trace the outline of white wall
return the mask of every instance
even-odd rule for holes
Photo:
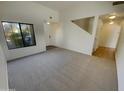
[[[16,49],[10,50],[9,51],[6,43],[5,38],[3,35],[4,34],[2,30],[3,30],[1,26],[0,24],[0,41],[4,49],[4,50],[7,60],[10,60],[21,57],[36,53],[41,52],[46,50],[46,44],[44,36],[44,29],[43,24],[44,20],[48,20],[51,15],[54,18],[51,20],[55,21],[58,21],[58,14],[57,12],[50,9],[34,2],[0,2],[0,21],[4,21],[2,20],[8,21],[21,22],[28,23],[32,23],[34,26],[35,35],[36,39],[36,46],[29,47]]]
[[[73,23],[68,20],[63,23],[64,24],[62,29],[57,32],[59,36],[60,33],[62,34],[60,39],[58,36],[57,39],[57,40],[61,39],[59,43],[59,45],[57,42],[57,46],[71,50],[72,50],[83,53],[90,55],[91,55],[91,53],[93,46],[91,46],[94,42],[93,43],[94,39],[94,35],[95,37],[97,22],[98,18],[96,15],[93,20],[92,25],[90,28],[91,31],[92,29],[91,33],[92,31],[92,35],[90,34],[86,31],[85,31]],[[63,31],[61,32],[59,31]]]
[[[99,46],[112,48],[116,48],[117,43],[120,32],[120,25],[115,22],[113,23],[115,24],[109,24],[109,21],[108,23],[104,23],[100,32],[100,37]]]
[[[121,30],[119,39],[116,52],[115,56],[116,60],[117,69],[118,81],[118,88],[120,91],[124,91],[124,21],[123,21]]]
[[[68,49],[83,53],[90,55],[91,55],[93,49],[95,34],[95,32],[91,35],[81,29],[71,22],[71,20],[73,20],[83,18],[97,16],[109,13],[116,11],[123,11],[124,7],[122,6],[112,6],[112,3],[110,2],[83,2],[83,4],[78,4],[80,5],[72,7],[68,9],[67,9],[60,13],[60,20],[62,25],[62,29],[58,31],[56,36],[57,36],[56,40],[60,43],[56,42],[56,46],[62,47]],[[97,21],[97,19],[95,20]],[[96,23],[97,26],[97,22]],[[61,34],[63,35],[60,35]]]
[[[95,39],[94,43],[93,52],[96,51],[96,50],[99,46],[101,36],[100,38],[100,32],[102,28],[103,24],[102,20],[99,18],[97,28]]]
[[[0,92],[2,90],[6,91],[4,90],[8,90],[8,76],[7,67],[7,63],[4,55],[3,52],[1,45],[0,46]]]

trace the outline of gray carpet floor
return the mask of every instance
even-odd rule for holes
[[[10,89],[14,89],[18,91],[82,91],[106,91],[108,90],[113,91],[118,89],[117,87],[117,83],[116,66],[114,61],[99,58],[94,56],[90,56],[83,54],[63,49],[59,48],[54,48],[47,51],[48,52],[41,53],[27,57],[26,57],[12,61],[8,63],[8,69],[9,85]]]

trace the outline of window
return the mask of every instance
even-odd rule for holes
[[[12,49],[26,47],[36,45],[34,31],[33,32],[34,28],[33,30],[33,24],[20,23],[14,22],[4,22],[6,21],[2,22],[3,27],[5,35],[6,40],[8,47],[8,49]]]
[[[30,46],[35,44],[35,41],[33,29],[33,25],[25,24],[20,24],[21,29],[24,42],[25,47],[26,46]]]

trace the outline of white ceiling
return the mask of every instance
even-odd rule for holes
[[[79,4],[83,4],[87,1],[38,1],[35,3],[38,3],[50,8],[54,10],[59,11],[64,10],[71,7],[78,6]]]

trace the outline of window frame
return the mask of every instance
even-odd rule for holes
[[[35,35],[34,28],[33,24],[20,22],[15,22],[5,21],[1,21],[2,29],[3,29],[4,37],[6,41],[6,44],[8,48],[8,50],[11,50],[16,49],[29,47],[36,46],[36,39]],[[4,22],[11,23],[15,23],[19,25],[19,28],[22,39],[23,45],[23,47],[21,47],[9,48],[9,47],[5,33],[3,24],[2,23]],[[27,46],[25,46],[23,34],[21,27],[21,24],[30,25],[32,26],[32,31],[33,35],[32,33],[34,40],[34,44]]]

